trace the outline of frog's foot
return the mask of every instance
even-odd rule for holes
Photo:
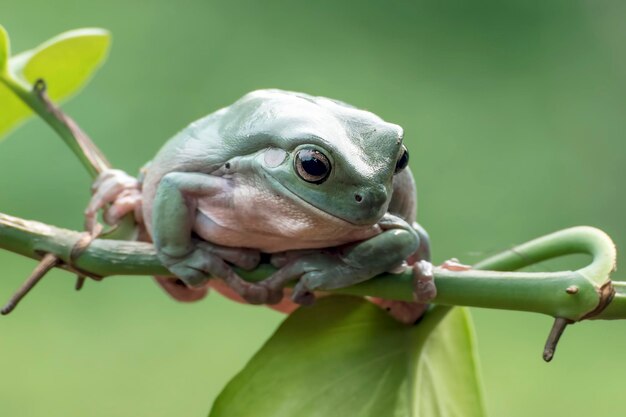
[[[428,304],[419,303],[385,299],[376,297],[366,297],[369,301],[378,306],[384,310],[395,319],[406,324],[416,324],[429,307]]]
[[[201,241],[197,241],[192,252],[180,257],[172,257],[160,251],[158,255],[163,264],[189,288],[206,288],[211,276],[219,278],[232,290],[250,304],[276,304],[282,300],[283,295],[281,290],[275,290],[263,285],[250,283],[244,280],[236,274],[228,263],[246,269],[252,269],[257,266],[260,260],[260,254],[257,250],[224,247]]]
[[[274,274],[262,281],[259,284],[273,291],[282,291],[291,281],[299,281],[291,291],[291,298],[293,302],[302,305],[311,305],[315,300],[315,296],[314,291],[323,284],[325,277],[324,270],[329,271],[338,265],[339,258],[323,250],[305,250],[301,251],[290,251],[278,254],[272,255],[271,262],[273,265],[279,268]]]
[[[426,304],[436,297],[437,293],[434,281],[433,266],[430,262],[422,260],[414,264],[412,269],[413,273],[413,298],[416,303],[422,304]]]
[[[416,324],[428,308],[428,303],[436,297],[437,292],[434,281],[433,271],[433,267],[431,263],[422,259],[412,265],[413,279],[413,296],[414,302],[410,302],[395,300],[391,300],[374,297],[367,297],[371,302],[388,312],[392,317],[401,322],[407,324]]]
[[[301,305],[311,305],[315,301],[317,293],[327,290],[345,287],[364,281],[376,275],[380,272],[371,269],[369,265],[358,262],[359,259],[353,256],[340,248],[333,249],[298,251],[286,255],[287,263],[271,276],[260,283],[272,290],[279,290],[285,287],[289,282],[298,281],[291,292],[291,300]],[[272,259],[273,264],[282,264]]]
[[[435,298],[437,294],[436,286],[434,281],[433,266],[430,262],[422,260],[413,264],[413,285],[414,289],[413,296],[416,303],[424,304],[429,302]],[[457,259],[453,258],[446,261],[438,267],[452,271],[466,271],[472,268],[470,266],[461,264]]]
[[[440,268],[445,269],[452,271],[466,271],[471,269],[471,266],[460,263],[458,259],[454,258],[451,258],[440,265]]]
[[[134,213],[137,224],[142,224],[141,193],[141,185],[137,179],[120,170],[113,169],[109,169],[102,172],[97,178],[92,186],[92,197],[84,213],[85,217],[85,229],[92,234],[95,234],[98,229],[97,214],[101,209],[104,209],[103,219],[107,224],[112,225],[118,224],[122,217],[129,213]]]

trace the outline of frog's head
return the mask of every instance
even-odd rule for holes
[[[402,142],[403,132],[401,127],[384,121],[373,113],[355,108],[347,104],[326,98],[276,90],[261,90],[246,95],[229,109],[222,133],[237,139],[239,149],[261,143],[256,160],[266,179],[278,190],[286,191],[302,201],[333,216],[357,225],[375,224],[386,212],[393,192],[392,182],[394,175],[407,167],[408,153]]]

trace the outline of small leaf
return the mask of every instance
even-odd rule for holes
[[[58,102],[77,92],[90,79],[93,74],[101,65],[106,57],[110,43],[110,34],[103,29],[91,28],[68,31],[47,41],[36,48],[9,58],[8,63],[8,70],[11,76],[32,85],[38,79],[44,79],[48,87],[48,94],[51,99]],[[24,119],[31,114],[31,110],[5,85],[0,82],[0,137],[6,133]]]
[[[3,135],[7,133],[30,114],[31,110],[7,87],[4,84],[0,83],[0,141]]]
[[[442,309],[428,313],[417,326],[408,326],[398,323],[377,307],[362,299],[342,296],[321,298],[313,307],[300,309],[291,315],[238,375],[227,385],[215,402],[210,417],[408,417],[483,417],[484,413],[476,362],[470,317],[465,309],[456,308],[443,319]]]
[[[10,54],[10,44],[9,40],[8,35],[4,27],[0,24],[0,74],[5,72],[6,65]]]
[[[75,92],[90,79],[94,71],[100,67],[107,54],[110,43],[110,34],[103,29],[91,28],[86,28],[66,32],[44,43],[35,49],[19,54],[10,60],[10,67],[13,72],[20,75],[31,84],[41,78],[45,80],[48,86],[48,95],[54,100],[60,100]]]

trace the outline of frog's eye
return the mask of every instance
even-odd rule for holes
[[[295,160],[295,167],[298,174],[302,179],[308,182],[318,184],[324,182],[330,173],[331,167],[329,160],[323,153],[313,149],[300,149],[296,155]]]
[[[409,154],[407,149],[403,145],[403,151],[399,159],[397,160],[394,174],[398,173],[407,167],[409,160]]]

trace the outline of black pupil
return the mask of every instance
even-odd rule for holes
[[[300,155],[301,165],[304,170],[310,175],[315,177],[319,177],[323,176],[327,173],[328,169],[326,165],[316,155],[316,151],[310,151],[306,152],[302,152]]]
[[[398,172],[402,170],[407,167],[409,160],[409,155],[407,150],[404,150],[403,154],[402,155],[397,162],[395,171]]]

